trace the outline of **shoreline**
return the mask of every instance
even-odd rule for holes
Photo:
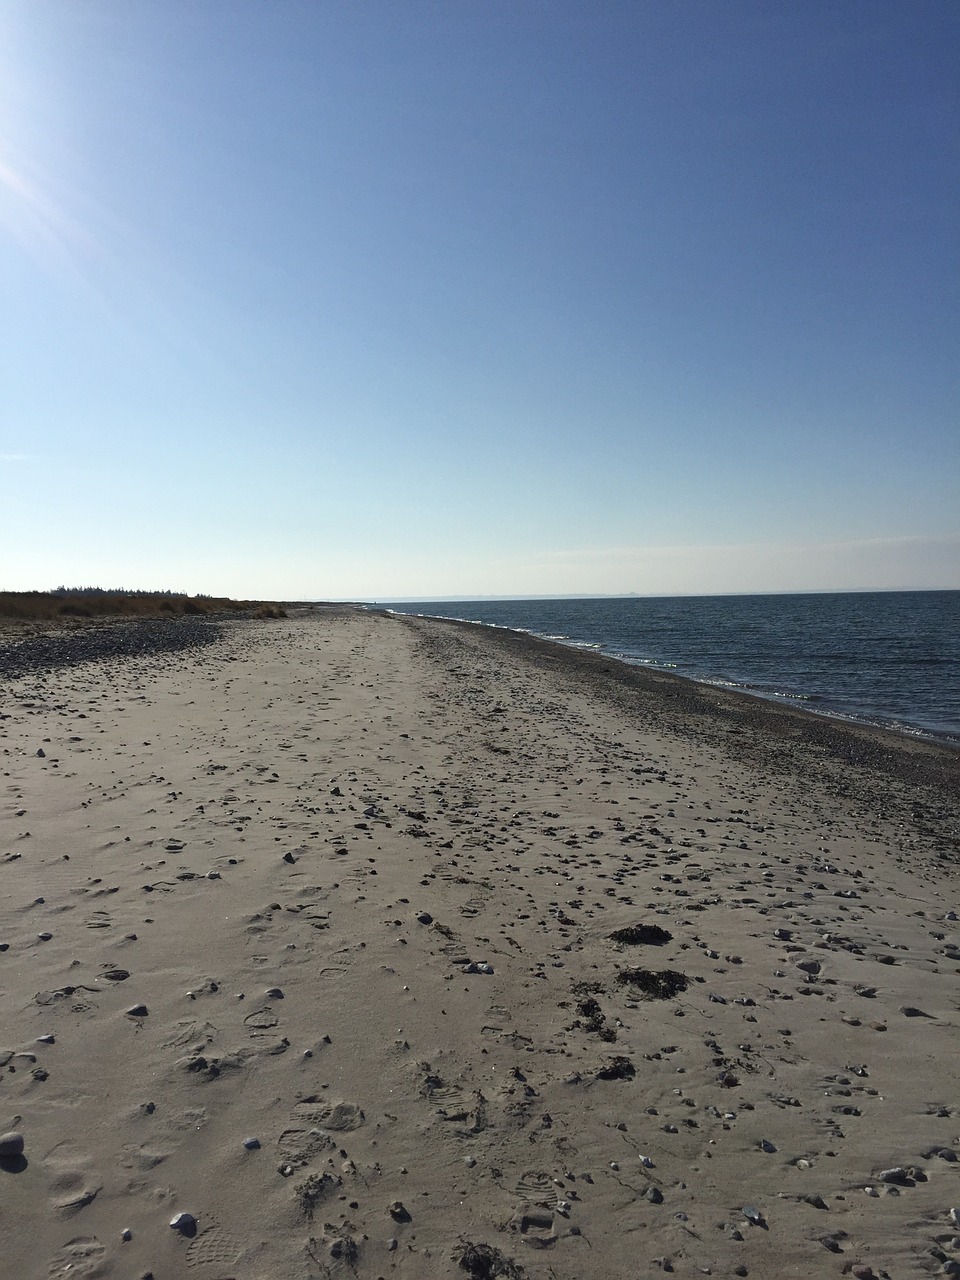
[[[918,1280],[960,1257],[960,1064],[960,803],[951,753],[846,726],[508,631],[334,607],[270,622],[224,621],[216,644],[31,672],[0,685],[0,1001],[1,1129],[23,1137],[22,1155],[0,1155],[9,1221],[3,1274],[22,1278],[196,1275],[197,1280],[393,1280],[620,1280],[640,1275]]]
[[[847,711],[831,706],[829,695],[815,694],[802,690],[784,693],[771,688],[767,691],[752,687],[746,682],[729,675],[703,676],[675,670],[672,666],[664,666],[609,649],[604,641],[573,640],[503,623],[443,614],[406,613],[389,605],[381,606],[362,606],[375,611],[402,616],[417,616],[434,620],[511,631],[579,652],[594,652],[609,661],[616,661],[633,668],[670,675],[710,688],[724,689],[769,703],[842,723],[877,729],[922,742],[926,742],[960,752],[960,732],[940,732],[906,720],[901,723],[887,721],[875,714],[853,710]],[[824,703],[822,710],[813,704]]]
[[[534,662],[570,668],[606,697],[631,697],[637,707],[642,696],[668,697],[683,714],[700,718],[700,731],[706,731],[711,718],[735,730],[747,728],[793,742],[801,741],[853,766],[867,765],[908,781],[950,789],[960,788],[960,746],[940,739],[915,737],[892,728],[820,714],[807,708],[785,705],[743,690],[717,686],[659,668],[634,665],[602,652],[576,647],[520,630],[464,620],[388,613],[384,615],[401,619],[415,618],[453,628],[480,629],[492,642],[528,655]]]

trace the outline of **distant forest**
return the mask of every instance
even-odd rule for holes
[[[75,587],[58,586],[48,593],[23,593],[27,594],[48,594],[59,597],[70,596],[126,596],[149,597],[189,598],[189,593],[170,590],[133,590],[126,588],[107,589],[93,586]],[[192,598],[199,599],[208,599],[213,598],[203,593],[198,593]]]

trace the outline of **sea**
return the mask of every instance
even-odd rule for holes
[[[886,727],[910,736],[932,739],[960,749],[960,590],[648,598],[644,597],[475,600],[378,603],[396,612],[450,618],[530,633],[571,647],[592,649],[628,664],[665,670],[704,683],[739,690],[827,716]]]

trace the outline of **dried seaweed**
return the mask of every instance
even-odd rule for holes
[[[524,1270],[495,1248],[484,1243],[465,1242],[461,1249],[458,1261],[460,1270],[468,1273],[474,1280],[522,1280]]]
[[[629,1058],[619,1056],[612,1059],[597,1071],[596,1078],[602,1080],[621,1080],[633,1078],[636,1074],[636,1068]]]
[[[610,940],[619,943],[629,945],[663,945],[672,940],[672,934],[656,925],[638,924],[618,929],[609,935]]]
[[[669,999],[686,990],[688,983],[687,977],[678,971],[670,970],[653,971],[640,968],[619,970],[616,976],[617,984],[630,986],[646,997],[653,999]]]

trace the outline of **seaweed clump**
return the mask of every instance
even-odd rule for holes
[[[616,983],[636,989],[643,996],[652,999],[670,999],[687,989],[688,983],[687,977],[678,971],[670,970],[653,971],[640,968],[619,970],[616,976]]]
[[[638,924],[618,929],[609,935],[611,941],[629,945],[663,945],[672,940],[672,933],[656,925]]]
[[[633,1078],[636,1074],[636,1068],[630,1059],[622,1056],[616,1056],[597,1071],[596,1078],[602,1080],[623,1080]]]
[[[586,1031],[596,1034],[603,1040],[607,1042],[612,1042],[616,1040],[616,1031],[606,1024],[605,1016],[598,1001],[593,996],[589,996],[578,1003],[577,1010],[582,1020],[582,1026]]]
[[[460,1270],[466,1272],[475,1280],[521,1280],[524,1274],[523,1269],[495,1248],[484,1243],[468,1242],[463,1243],[458,1260]]]

